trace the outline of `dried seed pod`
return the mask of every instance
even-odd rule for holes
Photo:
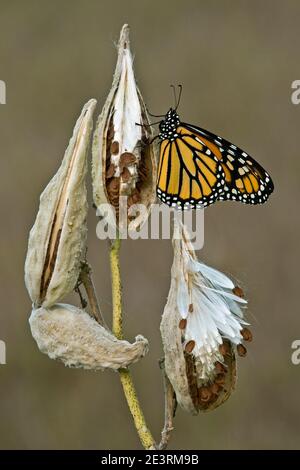
[[[56,304],[49,308],[41,307],[32,311],[29,321],[32,334],[40,350],[52,359],[56,359],[62,361],[66,366],[80,368],[95,370],[111,369],[116,370],[126,367],[142,358],[148,351],[148,341],[141,335],[137,336],[135,342],[132,344],[124,340],[119,340],[109,331],[100,325],[84,311],[74,306],[66,304]]]
[[[186,362],[184,351],[181,339],[182,331],[178,326],[181,319],[176,306],[176,301],[170,289],[168,300],[164,310],[160,327],[163,342],[165,359],[165,371],[175,391],[177,402],[183,409],[192,414],[197,414],[198,410],[194,405],[192,395],[190,394],[188,377],[186,367],[190,362]],[[190,361],[192,361],[192,356],[188,355]],[[193,395],[197,394],[197,386],[196,391]],[[192,370],[190,374],[192,375]]]
[[[194,358],[193,354],[186,352],[182,343],[182,331],[178,326],[182,319],[177,309],[175,292],[172,288],[173,279],[167,303],[164,310],[160,327],[163,342],[165,358],[165,369],[169,379],[174,389],[178,403],[184,410],[192,414],[196,414],[200,411],[210,411],[221,405],[228,399],[235,387],[236,379],[236,366],[234,350],[228,340],[224,340],[227,354],[224,359],[224,365],[220,363],[226,371],[222,377],[223,388],[216,383],[217,387],[215,386],[207,401],[199,398],[199,388],[204,387],[209,387],[209,382],[202,379],[203,373],[202,365]],[[217,370],[211,377],[212,385],[217,375]],[[217,388],[219,393],[215,393]]]
[[[92,126],[92,117],[97,100],[91,100],[84,106],[74,129],[73,134],[66,151],[60,168],[40,196],[40,206],[35,222],[30,232],[27,255],[25,265],[25,282],[34,306],[51,306],[65,295],[72,291],[77,281],[80,268],[80,262],[83,257],[85,249],[87,232],[86,220],[87,216],[87,194],[85,180],[87,167],[86,160]]]
[[[118,58],[112,86],[101,114],[98,119],[93,140],[92,165],[93,192],[94,202],[101,215],[107,215],[107,204],[111,204],[113,208],[107,219],[109,224],[120,223],[119,216],[120,212],[120,199],[125,202],[127,197],[127,219],[130,223],[131,228],[139,228],[146,219],[156,196],[156,145],[151,143],[152,135],[146,108],[139,90],[136,85],[133,69],[133,63],[129,43],[129,25],[124,25],[121,31],[118,49]],[[145,205],[147,210],[143,212],[143,216],[132,215],[128,214],[131,205],[138,203]],[[112,216],[115,211],[116,218]],[[112,185],[110,177],[113,181]]]
[[[201,263],[197,259],[185,227],[181,224],[177,224],[175,220],[173,244],[174,250],[174,259],[171,272],[171,283],[167,303],[164,310],[160,326],[165,356],[165,371],[174,389],[178,403],[183,409],[195,415],[200,411],[210,411],[221,405],[228,399],[235,387],[236,379],[236,366],[234,348],[242,340],[241,331],[243,322],[243,313],[239,306],[247,302],[233,295],[231,291],[233,284],[225,275]],[[226,338],[230,330],[230,341]]]

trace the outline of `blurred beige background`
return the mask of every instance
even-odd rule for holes
[[[116,58],[115,42],[123,23],[129,22],[139,86],[150,109],[157,114],[164,112],[173,104],[169,83],[183,83],[184,89],[180,109],[182,118],[219,134],[241,146],[258,160],[272,174],[276,189],[268,204],[260,207],[250,207],[232,203],[219,203],[208,209],[205,216],[205,245],[200,255],[206,262],[238,278],[247,291],[250,319],[255,337],[246,359],[239,360],[239,379],[237,391],[225,405],[210,414],[191,417],[178,410],[170,449],[207,449],[299,448],[300,389],[300,368],[291,364],[291,341],[300,338],[299,302],[299,184],[300,162],[299,147],[300,107],[291,103],[291,82],[299,77],[299,26],[300,4],[296,1],[195,1],[158,1],[40,0],[0,0],[0,78],[7,83],[7,105],[0,105],[1,197],[1,293],[0,338],[7,343],[7,365],[0,366],[0,448],[112,449],[140,448],[116,373],[96,373],[67,369],[41,354],[30,334],[28,322],[31,306],[23,281],[23,267],[29,230],[36,215],[39,195],[59,165],[81,107],[91,97],[98,98],[100,110],[110,86]],[[159,324],[169,286],[172,253],[169,241],[124,242],[122,253],[122,271],[124,282],[125,332],[130,341],[140,332],[150,340],[150,354],[132,369],[138,391],[149,425],[157,438],[161,430],[163,415],[163,393],[158,361],[162,353]],[[89,224],[89,258],[93,264],[103,313],[109,323],[111,306],[107,245],[95,237],[96,220],[92,209]]]

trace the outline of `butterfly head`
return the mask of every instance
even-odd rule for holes
[[[160,129],[159,138],[162,140],[168,139],[169,140],[175,140],[177,136],[177,129],[180,123],[179,117],[175,109],[170,108],[170,109],[167,113],[164,120],[162,120],[159,124],[159,131]]]

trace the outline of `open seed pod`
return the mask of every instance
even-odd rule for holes
[[[86,159],[89,146],[91,132],[93,123],[92,118],[96,100],[90,100],[84,106],[75,126],[72,137],[66,150],[61,166],[41,195],[38,213],[34,224],[30,232],[27,255],[25,265],[25,282],[34,306],[50,306],[72,291],[77,281],[80,269],[80,263],[85,253],[87,230],[86,222],[87,214],[87,194],[85,182],[87,167]]]
[[[174,250],[174,259],[171,274],[171,284],[168,299],[163,314],[161,324],[161,331],[165,356],[165,370],[174,389],[177,400],[181,407],[192,414],[196,414],[200,411],[211,411],[226,401],[234,390],[236,382],[235,346],[240,356],[246,355],[246,349],[242,341],[251,341],[252,337],[249,329],[245,328],[242,309],[248,303],[242,297],[235,294],[238,290],[229,278],[222,273],[198,261],[189,237],[186,227],[175,219],[173,244]]]
[[[29,321],[32,334],[35,339],[40,350],[52,359],[56,359],[62,361],[66,366],[80,368],[95,370],[111,369],[116,370],[126,367],[142,358],[148,351],[148,341],[141,335],[137,336],[135,342],[132,344],[124,340],[119,340],[109,331],[100,325],[96,320],[91,317],[84,311],[74,306],[66,304],[56,304],[48,308],[41,307],[32,311]]]
[[[178,404],[186,411],[194,415],[201,411],[210,411],[218,407],[228,399],[235,387],[236,381],[236,363],[234,350],[229,341],[224,339],[224,344],[226,348],[226,354],[220,357],[220,361],[215,361],[213,370],[211,371],[210,376],[203,379],[203,368],[201,363],[192,353],[193,344],[185,343],[183,337],[183,329],[184,324],[176,306],[176,300],[171,293],[166,304],[162,318],[161,325],[161,332],[163,341],[165,357],[165,371],[174,389]]]
[[[121,204],[125,205],[125,218],[125,228],[130,221],[130,226],[135,229],[141,226],[146,219],[156,196],[155,192],[156,174],[156,148],[154,143],[150,143],[152,138],[152,134],[145,105],[134,78],[133,63],[129,42],[129,25],[124,25],[121,31],[118,47],[118,58],[111,90],[104,105],[102,112],[98,119],[93,139],[92,160],[93,198],[98,210],[99,215],[105,215],[108,223],[122,229]],[[133,210],[135,204],[143,204],[145,209],[142,216]],[[112,209],[109,215],[107,212],[108,203]]]

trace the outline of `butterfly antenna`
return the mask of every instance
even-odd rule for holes
[[[174,109],[176,109],[177,101],[177,99],[175,87],[172,83],[170,86],[171,87],[173,91],[174,103]]]
[[[149,124],[143,123],[144,124],[138,123],[136,121],[135,125],[142,127],[150,127],[160,123],[160,121],[156,121],[158,122],[150,123]]]
[[[176,106],[175,105],[175,110],[176,112],[178,108],[180,103],[182,92],[182,88],[183,88],[181,84],[178,85],[179,91],[178,100]]]
[[[146,108],[147,112],[148,115],[152,117],[165,117],[164,113],[163,115],[155,115],[151,113],[150,112],[148,108]]]

